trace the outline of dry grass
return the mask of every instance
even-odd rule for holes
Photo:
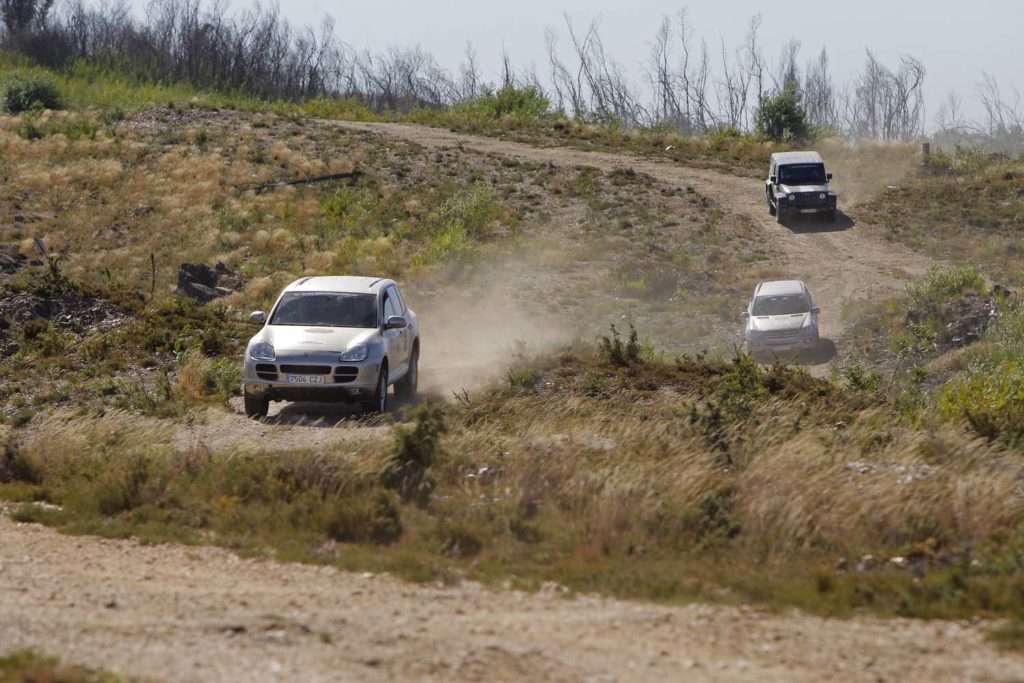
[[[20,516],[75,530],[162,540],[204,540],[252,550],[271,547],[282,558],[325,561],[320,548],[329,538],[350,543],[336,561],[348,568],[387,569],[415,579],[432,576],[439,565],[483,579],[511,579],[528,587],[553,578],[573,588],[655,599],[735,599],[837,612],[860,608],[922,616],[1011,613],[1021,606],[1012,589],[1021,569],[1005,559],[1020,548],[1016,534],[1024,519],[1020,482],[1024,469],[1017,456],[951,427],[923,431],[903,422],[898,411],[872,393],[845,391],[796,371],[758,368],[749,362],[628,360],[612,365],[596,350],[581,348],[526,365],[507,382],[447,409],[444,419],[434,409],[422,413],[394,446],[373,441],[337,453],[237,454],[178,449],[155,423],[123,413],[85,419],[68,415],[46,417],[42,439],[21,444],[18,457],[29,464],[30,480],[0,485],[0,492],[47,499],[65,506],[59,514],[26,507]],[[859,556],[871,554],[881,563],[853,570]],[[838,558],[849,558],[849,571],[832,570]]]

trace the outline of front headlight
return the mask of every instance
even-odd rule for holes
[[[343,362],[360,362],[365,360],[368,356],[368,347],[364,342],[351,347],[339,355],[339,360]]]
[[[255,360],[266,361],[273,361],[276,357],[275,349],[269,342],[261,341],[252,345],[249,356]]]
[[[825,193],[821,193],[819,196],[820,201],[821,200],[825,200],[826,199],[826,195]]]
[[[789,201],[795,201],[796,199],[796,195],[794,194],[788,194],[787,197]]]

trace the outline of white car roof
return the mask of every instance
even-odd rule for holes
[[[784,281],[775,281],[763,282],[759,284],[755,291],[755,296],[783,296],[801,294],[805,293],[805,287],[803,282],[799,280],[788,280]]]
[[[808,151],[803,151],[799,152],[781,152],[772,154],[772,160],[777,164],[785,165],[788,164],[810,164],[815,163],[820,164],[824,163],[822,158],[818,152]]]
[[[306,291],[356,293],[370,293],[375,294],[389,285],[394,284],[392,280],[384,278],[349,276],[317,276],[303,278],[288,285],[285,291]]]

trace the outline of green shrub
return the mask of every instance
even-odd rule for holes
[[[367,494],[339,497],[326,512],[325,531],[330,538],[341,542],[387,544],[397,541],[403,531],[400,506],[395,496],[387,491],[379,490],[372,494]]]
[[[0,484],[17,482],[37,485],[42,483],[42,475],[37,464],[23,453],[16,443],[10,442],[0,446]]]
[[[949,268],[937,267],[930,270],[924,278],[909,285],[907,289],[913,308],[923,313],[932,314],[938,312],[942,306],[968,294],[983,294],[986,290],[985,280],[975,265],[964,265]]]
[[[785,88],[773,96],[763,95],[755,113],[755,130],[757,134],[772,141],[781,142],[806,139],[810,133],[806,118],[806,112],[803,106],[801,95],[794,84],[787,84]]]
[[[55,81],[48,75],[32,71],[17,71],[9,74],[0,85],[0,104],[7,112],[15,114],[34,109],[63,109],[63,100]]]
[[[426,500],[435,485],[428,472],[441,453],[440,439],[447,429],[442,408],[428,403],[415,413],[413,426],[409,427],[397,427],[395,445],[391,452],[385,456],[381,469],[381,481],[386,487],[399,492],[407,499]]]
[[[635,327],[630,322],[630,333],[627,341],[624,344],[615,326],[611,325],[611,336],[602,336],[599,340],[599,347],[606,360],[614,365],[628,367],[640,361],[640,345]]]

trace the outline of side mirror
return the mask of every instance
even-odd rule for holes
[[[249,317],[249,322],[259,324],[264,324],[266,321],[266,314],[262,311],[253,311]]]
[[[750,313],[747,311],[743,311],[741,314],[740,318],[746,320],[750,318]]]
[[[392,316],[387,321],[384,328],[385,330],[398,329],[403,329],[408,327],[408,321],[403,316]]]
[[[773,175],[769,177],[769,182],[774,185],[778,182],[777,176]]]
[[[827,173],[826,176],[827,181],[831,182],[833,178],[833,174],[831,173]]]
[[[811,312],[815,314],[820,314],[820,307],[818,306],[814,306],[811,308]]]

